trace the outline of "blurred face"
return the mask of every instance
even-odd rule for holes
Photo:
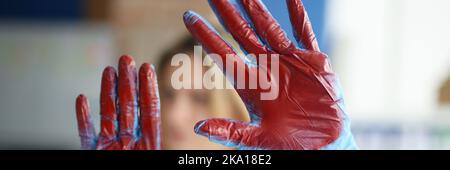
[[[194,133],[194,126],[198,121],[215,117],[211,114],[215,112],[211,108],[211,93],[207,90],[189,90],[185,89],[181,90],[176,90],[172,88],[171,79],[172,74],[178,67],[172,67],[169,62],[165,67],[162,74],[160,85],[161,104],[163,132],[162,133],[162,140],[164,149],[226,149],[223,146],[210,142],[205,137],[199,136]]]

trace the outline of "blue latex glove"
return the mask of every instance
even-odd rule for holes
[[[278,80],[279,94],[275,100],[260,100],[262,89],[236,89],[241,98],[245,103],[250,114],[251,122],[243,122],[225,119],[211,119],[198,122],[195,128],[196,133],[206,137],[215,142],[231,147],[243,149],[357,149],[350,128],[350,121],[347,116],[342,94],[337,77],[331,68],[328,56],[320,51],[316,38],[306,12],[300,0],[287,0],[290,17],[296,39],[302,48],[298,47],[290,40],[277,22],[271,15],[260,0],[242,0],[238,1],[220,0],[209,0],[210,4],[223,25],[240,45],[246,53],[256,55],[265,54],[269,56],[276,53],[279,57],[279,79],[271,77],[271,80]],[[186,26],[193,36],[201,43],[208,53],[219,54],[221,61],[232,62],[236,65],[245,67],[247,75],[256,77],[255,70],[260,66],[256,63],[250,63],[242,57],[237,57],[227,60],[227,54],[236,54],[235,50],[226,42],[221,37],[209,23],[193,12],[187,11],[184,16]],[[236,78],[230,80],[236,86]],[[234,75],[226,75],[230,78]],[[250,80],[247,76],[245,81]]]

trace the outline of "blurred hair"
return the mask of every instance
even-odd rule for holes
[[[157,73],[158,75],[162,75],[163,72],[166,67],[170,65],[169,64],[173,56],[179,53],[187,53],[189,54],[194,52],[194,46],[198,45],[194,39],[192,37],[188,36],[184,36],[179,42],[172,47],[163,52],[158,63],[157,64]]]
[[[439,91],[439,103],[442,105],[450,105],[450,75],[443,83]]]

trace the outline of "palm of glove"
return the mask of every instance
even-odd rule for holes
[[[197,133],[207,137],[211,140],[232,147],[237,147],[243,149],[320,149],[330,144],[338,139],[343,123],[343,117],[344,113],[341,107],[343,103],[337,84],[337,80],[328,61],[328,57],[320,52],[305,10],[300,0],[288,0],[288,6],[297,40],[306,48],[304,49],[297,48],[287,37],[279,25],[267,11],[261,1],[247,0],[240,1],[246,12],[253,23],[254,29],[243,16],[242,12],[238,10],[238,5],[225,0],[210,0],[211,4],[222,23],[244,50],[257,56],[261,54],[279,54],[279,77],[278,81],[279,95],[275,100],[259,100],[262,90],[236,89],[246,105],[251,117],[250,123],[224,119],[212,119],[199,122],[195,128]],[[192,12],[186,12],[185,17],[185,22],[188,29],[193,35],[206,49],[210,53],[219,54],[226,62],[226,55],[235,53],[231,47],[199,16]],[[251,77],[256,68],[247,66],[247,72]],[[235,65],[246,64],[242,59],[234,58]]]
[[[258,144],[263,148],[278,149],[319,149],[332,142],[338,138],[341,127],[341,111],[339,107],[341,100],[335,90],[335,77],[333,73],[329,72],[325,55],[317,52],[310,51],[306,52],[302,52],[301,56],[310,55],[314,60],[308,62],[298,56],[294,53],[288,56],[280,55],[280,66],[279,95],[276,100],[256,100],[254,105],[255,113],[260,113],[261,119],[261,135],[256,134],[257,138],[261,138],[260,141],[265,141],[265,143]]]
[[[245,103],[252,119],[250,124],[240,122],[221,119],[211,119],[207,121],[201,122],[197,125],[197,133],[211,138],[211,140],[220,142],[229,146],[237,146],[249,149],[319,149],[333,142],[338,138],[342,122],[342,111],[341,109],[342,99],[336,91],[336,76],[331,72],[325,55],[321,53],[312,51],[302,51],[300,55],[307,55],[314,60],[308,62],[298,57],[296,53],[292,53],[290,56],[280,55],[280,65],[279,94],[277,99],[273,100],[258,100],[259,96],[259,90],[238,90],[241,97]]]

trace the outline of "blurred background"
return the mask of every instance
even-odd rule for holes
[[[94,121],[98,122],[99,98],[101,71],[108,65],[115,65],[120,55],[127,54],[134,56],[138,65],[144,62],[157,63],[167,48],[189,35],[182,21],[183,12],[190,9],[201,14],[223,32],[206,1],[190,0],[135,0],[131,1],[119,0],[43,0],[39,1],[25,0],[0,0],[0,149],[79,149],[80,145],[78,136],[74,104],[76,96],[82,92],[90,98]],[[322,49],[331,57],[335,70],[341,79],[349,115],[352,119],[352,130],[361,149],[450,149],[450,0],[304,0]],[[290,35],[292,34],[285,2],[277,0],[263,0],[274,15]]]

